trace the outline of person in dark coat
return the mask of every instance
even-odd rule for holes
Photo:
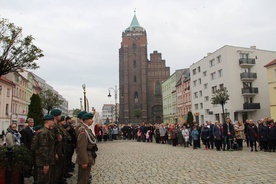
[[[209,140],[210,142],[210,138],[211,132],[209,127],[208,129],[206,122],[203,126],[202,130],[201,131],[201,136],[203,143],[205,146],[205,150],[208,150],[210,147]]]
[[[208,128],[210,128],[210,137],[209,142],[211,150],[212,149],[214,149],[214,141],[213,130],[212,132],[214,125],[215,127],[214,123],[213,125],[211,121],[208,121],[207,124]]]
[[[262,146],[260,149],[260,150],[264,150],[265,152],[268,151],[268,142],[269,136],[268,138],[269,134],[269,127],[267,125],[266,121],[263,119],[261,119],[260,122],[258,129],[259,136],[259,140]]]
[[[221,126],[219,122],[217,121],[215,121],[215,125],[213,127],[212,131],[214,138],[215,146],[217,151],[220,151],[222,146],[222,139],[223,131]]]
[[[247,128],[247,134],[249,142],[250,142],[251,152],[253,151],[253,146],[254,146],[256,153],[258,150],[257,151],[257,146],[256,142],[258,138],[258,130],[252,119],[250,119],[249,122],[249,124]]]
[[[275,152],[276,148],[276,127],[274,121],[272,121],[270,122],[269,131],[269,151],[271,151]]]
[[[249,124],[249,119],[246,119],[245,123],[244,124],[244,130],[245,136],[247,147],[249,147],[249,142],[248,137],[246,133],[247,133],[247,128]]]
[[[28,126],[22,130],[20,132],[21,136],[20,140],[21,138],[21,144],[23,144],[27,149],[31,150],[32,139],[33,139],[35,133],[34,128],[34,119],[32,118],[28,118],[27,123],[28,121]],[[26,176],[24,177],[28,177],[32,176],[32,169],[33,163],[28,170],[29,171],[26,171],[24,175]]]
[[[227,118],[225,123],[223,123],[223,128],[224,144],[223,149],[225,152],[225,148],[227,144],[227,150],[233,149],[231,147],[233,144],[233,140],[235,136],[235,132],[233,124],[231,123],[231,119],[229,118]]]
[[[142,122],[142,125],[140,127],[141,137],[143,142],[147,141],[146,140],[147,127],[145,126],[145,122]]]

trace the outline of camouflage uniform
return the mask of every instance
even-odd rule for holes
[[[34,181],[38,184],[56,184],[54,180],[53,182],[54,167],[55,163],[54,158],[54,138],[51,133],[49,129],[45,127],[43,127],[40,132],[33,137],[33,141],[31,146],[31,150],[32,150],[35,156],[35,165],[37,176],[37,181]],[[49,166],[49,170],[47,174],[43,174],[43,167],[45,166]]]
[[[57,127],[62,137],[61,144],[60,149],[59,147],[58,154],[59,158],[57,162],[58,162],[57,168],[57,172],[60,173],[58,180],[60,182],[62,182],[63,177],[66,171],[66,151],[67,137],[66,139],[67,135],[66,130],[61,126],[57,125]]]
[[[97,148],[96,144],[96,140],[95,137],[92,132],[86,125],[82,124],[81,125],[78,129],[77,134],[76,132],[77,138],[77,149],[76,147],[77,156],[76,163],[79,165],[78,170],[78,184],[86,184],[89,182],[89,178],[91,170],[91,166],[95,164],[96,153],[95,152]],[[88,164],[88,165],[86,169],[82,169],[81,165],[83,164]]]
[[[62,133],[59,128],[59,126],[55,124],[51,131],[52,135],[54,138],[55,148],[54,155],[57,155],[58,157],[58,159],[55,158],[55,173],[53,177],[55,182],[58,183],[62,174],[60,169],[59,169],[62,165],[63,164],[61,160],[62,160],[63,148],[62,140],[63,138]]]

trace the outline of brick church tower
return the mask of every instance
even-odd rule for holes
[[[162,123],[163,119],[162,104],[162,91],[161,87],[162,81],[170,76],[170,71],[169,67],[166,67],[164,59],[162,60],[161,54],[156,51],[150,55],[150,60],[147,59],[147,37],[146,30],[140,26],[135,13],[130,25],[122,34],[121,48],[119,50],[119,83],[120,97],[119,123],[139,123],[143,121],[151,123]]]

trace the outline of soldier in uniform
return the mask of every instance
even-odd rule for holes
[[[56,161],[58,162],[57,167],[57,172],[62,174],[58,177],[58,182],[61,183],[66,183],[64,178],[68,178],[72,176],[72,175],[66,172],[67,163],[66,162],[66,152],[69,150],[66,150],[67,140],[67,133],[65,129],[62,127],[66,124],[65,119],[64,115],[63,117],[62,115],[59,121],[58,120],[58,124],[57,128],[60,133],[61,133],[62,137],[61,146],[59,151],[58,149],[58,153],[59,159]]]
[[[55,169],[54,180],[56,184],[61,183],[66,183],[66,180],[60,181],[59,181],[62,176],[63,173],[58,169],[61,168],[63,163],[60,161],[62,156],[62,145],[63,147],[62,140],[63,138],[62,133],[59,128],[58,124],[59,120],[60,122],[61,116],[62,111],[58,109],[53,109],[50,114],[53,116],[54,116],[54,125],[51,131],[55,140],[55,154],[54,152],[55,160]]]
[[[83,124],[82,122],[80,126],[77,131],[77,149],[76,147],[77,157],[76,162],[78,165],[78,184],[88,184],[89,182],[89,178],[91,170],[91,166],[95,164],[96,155],[97,147],[96,143],[96,139],[92,132],[91,128],[90,128],[93,122],[93,114],[91,113],[87,113],[82,116]]]
[[[55,162],[54,157],[54,137],[53,137],[50,129],[52,128],[54,123],[53,121],[54,117],[51,115],[45,115],[43,119],[44,123],[44,125],[40,132],[36,134],[33,138],[33,143],[32,141],[31,149],[35,156],[35,166],[37,177],[34,178],[36,179],[33,183],[40,184],[55,184],[55,181],[53,181],[54,166]]]

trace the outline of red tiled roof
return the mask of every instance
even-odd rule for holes
[[[276,65],[276,59],[274,59],[274,60],[265,65],[264,67],[273,66],[271,65]]]

